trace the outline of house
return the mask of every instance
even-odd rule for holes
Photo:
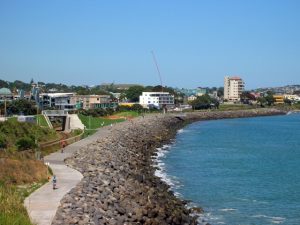
[[[97,109],[102,108],[100,109],[112,108],[116,108],[118,104],[116,102],[112,102],[110,95],[73,95],[75,96],[71,96],[70,101],[71,104],[75,105],[75,108],[78,109],[86,109],[84,110],[93,109]]]
[[[7,88],[1,88],[0,91],[0,102],[9,101],[13,100],[13,95],[11,91]]]
[[[197,96],[193,95],[189,96],[187,97],[189,98],[187,98],[189,102],[192,101],[196,100],[197,98]]]

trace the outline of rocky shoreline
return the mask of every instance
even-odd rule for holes
[[[74,156],[66,161],[67,165],[77,170],[83,174],[83,178],[80,183],[65,196],[62,200],[52,224],[130,224],[197,224],[197,218],[194,213],[201,213],[202,209],[198,208],[189,209],[185,207],[187,202],[175,197],[169,186],[154,175],[156,168],[152,159],[156,154],[157,148],[168,143],[176,134],[177,130],[192,122],[202,120],[259,116],[280,115],[286,113],[273,109],[249,110],[224,112],[216,111],[208,112],[190,113],[183,115],[176,114],[158,115],[151,115],[118,124],[110,128],[110,135],[101,138],[76,152]]]

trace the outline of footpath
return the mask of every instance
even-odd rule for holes
[[[25,199],[24,204],[26,208],[30,218],[33,223],[39,225],[51,225],[53,219],[60,204],[61,199],[73,188],[78,184],[83,177],[81,173],[65,165],[64,160],[67,158],[71,157],[74,152],[81,148],[86,146],[100,138],[102,138],[109,134],[110,127],[103,127],[94,134],[88,137],[70,145],[65,148],[63,153],[60,151],[53,153],[49,155],[44,158],[45,163],[48,162],[50,167],[52,170],[54,175],[56,175],[57,183],[57,188],[53,191],[52,180],[44,185],[29,196]]]

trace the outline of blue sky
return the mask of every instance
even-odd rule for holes
[[[300,1],[277,0],[209,0],[205,1],[199,0],[124,0],[114,1],[72,0],[30,1],[0,0],[0,79],[12,81],[17,79],[29,82],[32,77],[36,81],[92,85],[104,82],[127,83],[138,83],[146,85],[159,84],[159,78],[150,52],[155,51],[162,77],[163,85],[192,88],[199,86],[222,86],[224,75],[239,75],[246,81],[246,88],[300,84]]]

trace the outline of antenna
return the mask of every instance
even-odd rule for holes
[[[162,88],[161,92],[163,92],[163,87],[161,75],[158,65],[154,52],[155,51],[151,51],[155,65],[156,65],[156,69],[157,69],[160,81],[161,87]]]

